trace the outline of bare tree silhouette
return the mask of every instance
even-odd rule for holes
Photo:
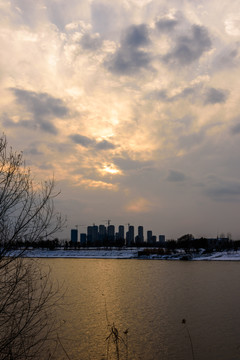
[[[53,200],[59,194],[54,192],[54,179],[40,184],[34,182],[30,170],[24,166],[23,153],[18,153],[8,148],[6,136],[2,135],[0,139],[0,360],[6,360],[42,358],[47,359],[51,357],[50,342],[54,340],[53,335],[55,327],[54,318],[54,310],[58,293],[57,289],[53,287],[49,277],[49,272],[42,269],[35,260],[23,258],[26,243],[36,241],[45,236],[49,237],[61,229],[64,223],[60,214],[55,212]],[[21,244],[20,249],[16,250],[16,246]]]

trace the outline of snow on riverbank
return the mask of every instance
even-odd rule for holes
[[[43,258],[83,258],[95,259],[93,258],[102,259],[127,259],[136,258],[138,254],[138,249],[91,249],[69,250],[60,249],[54,250],[48,250],[35,249],[31,250],[24,251],[24,257]]]
[[[70,250],[58,249],[54,250],[40,249],[36,249],[28,250],[24,252],[24,257],[41,258],[69,258],[92,259],[138,259],[138,251],[144,250],[140,248],[136,249],[137,248],[118,249],[114,248],[112,249],[90,249]],[[236,251],[224,252],[216,252],[209,254],[205,254],[195,255],[191,260],[198,261],[222,261],[226,260],[231,261],[240,261],[240,252]],[[183,256],[182,252],[178,254],[170,255],[166,256],[154,255],[139,257],[139,259],[170,260],[180,260]],[[17,251],[14,252],[16,255]]]
[[[200,256],[193,259],[194,260],[209,260],[222,261],[226,260],[231,261],[240,261],[240,252],[236,251],[226,252],[228,251],[225,251],[221,252],[217,252],[210,254],[204,254]]]

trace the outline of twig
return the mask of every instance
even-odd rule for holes
[[[60,346],[61,344],[62,349],[67,357],[69,359],[67,360],[71,360],[69,356],[62,343],[60,339],[58,334],[57,333],[57,338],[59,342]]]
[[[186,319],[183,319],[182,322],[182,324],[184,324],[188,335],[191,347],[192,355],[192,359],[195,360],[194,351],[193,345],[190,333],[188,327],[186,323]]]

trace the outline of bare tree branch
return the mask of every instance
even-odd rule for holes
[[[50,358],[51,352],[49,347],[52,341],[56,344],[57,336],[54,340],[56,325],[54,321],[54,313],[57,299],[59,294],[58,289],[54,289],[51,281],[49,272],[44,272],[40,265],[35,260],[22,258],[24,247],[19,252],[14,251],[16,244],[37,241],[42,237],[52,235],[62,228],[63,224],[61,216],[54,210],[54,200],[58,193],[54,193],[54,179],[38,184],[33,181],[30,170],[25,167],[22,153],[16,153],[11,148],[8,150],[6,137],[3,135],[0,139],[0,360],[18,360],[38,358],[41,351],[41,358]],[[43,357],[44,353],[49,355]]]

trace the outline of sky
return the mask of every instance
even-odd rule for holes
[[[145,230],[152,230],[156,235],[165,234],[168,239],[177,238],[186,233],[192,233],[195,237],[204,236],[212,237],[222,234],[231,233],[233,239],[240,239],[240,157],[240,7],[239,0],[114,0],[0,0],[0,116],[1,132],[7,135],[8,142],[15,150],[22,151],[35,179],[45,180],[54,176],[57,190],[62,190],[55,202],[56,210],[67,216],[68,222],[60,237],[70,237],[70,229],[78,225],[81,232],[86,232],[86,225],[103,224],[109,219],[116,226],[120,224],[143,225]]]

